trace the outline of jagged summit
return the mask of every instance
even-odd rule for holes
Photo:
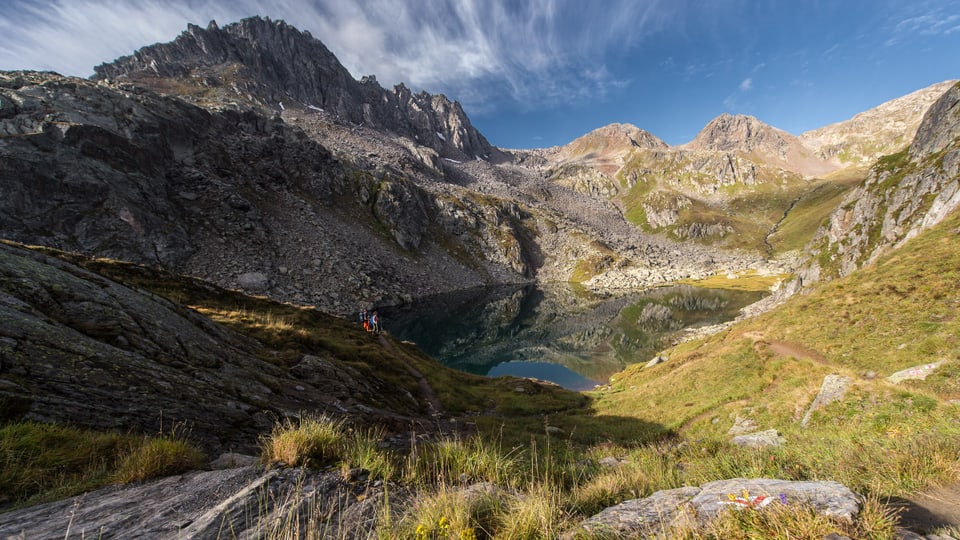
[[[325,113],[341,122],[366,125],[412,139],[445,155],[460,157],[488,157],[497,152],[472,125],[458,102],[449,100],[446,96],[412,92],[402,83],[387,91],[371,75],[356,81],[325,44],[307,32],[302,32],[282,21],[253,17],[220,28],[213,20],[205,29],[192,24],[172,42],[147,46],[130,55],[96,67],[94,79],[129,80],[171,94],[191,96],[207,105],[228,106],[240,103],[276,110],[295,105]]]

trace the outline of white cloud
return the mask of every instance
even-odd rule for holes
[[[748,77],[742,81],[739,85],[739,91],[745,92],[751,90],[753,86],[753,79]]]
[[[943,16],[939,13],[906,18],[900,21],[893,30],[897,33],[916,33],[924,35],[935,35],[952,32],[960,21],[960,15],[955,14]]]
[[[505,0],[309,0],[54,0],[41,6],[29,0],[8,0],[0,15],[0,69],[47,69],[80,76],[92,74],[94,65],[128,54],[145,45],[172,40],[191,23],[204,26],[213,18],[222,26],[253,14],[281,19],[323,41],[355,77],[373,73],[385,86],[403,81],[415,89],[443,92],[479,108],[491,93],[522,103],[562,102],[596,96],[628,84],[602,64],[607,53],[637,45],[645,36],[663,29],[680,8],[664,0],[607,0],[601,10],[588,7],[578,0],[530,0],[522,3]]]

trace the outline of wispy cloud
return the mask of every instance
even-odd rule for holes
[[[955,32],[960,24],[960,15],[956,14],[940,17],[942,16],[931,14],[926,14],[921,16],[911,17],[903,20],[898,23],[895,28],[895,32],[900,33],[917,33],[923,35],[936,35]]]
[[[753,79],[748,77],[742,81],[739,85],[739,91],[744,92],[751,90],[753,87]]]
[[[356,77],[374,73],[384,85],[403,81],[416,89],[448,93],[477,107],[492,94],[521,103],[563,102],[599,95],[630,84],[599,61],[611,51],[630,47],[663,28],[679,9],[666,0],[607,0],[601,9],[587,9],[580,0],[531,0],[523,3],[506,0],[462,0],[455,2],[436,0],[207,0],[55,0],[41,4],[26,0],[8,0],[0,15],[0,69],[46,69],[79,76],[91,75],[93,66],[133,52],[144,45],[171,40],[191,23],[204,26],[214,18],[222,25],[256,14],[283,20],[323,41]]]
[[[884,41],[884,45],[888,47],[899,45],[917,37],[927,37],[944,36],[960,32],[960,15],[948,9],[941,7],[931,8],[921,5],[922,13],[918,15],[913,14],[907,15],[901,14],[899,18],[893,20],[889,36]],[[906,4],[906,10],[914,6]]]

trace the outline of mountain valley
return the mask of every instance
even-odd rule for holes
[[[960,481],[960,357],[958,344],[960,193],[960,82],[938,83],[831,125],[794,136],[747,115],[720,114],[685,145],[672,146],[630,123],[605,125],[559,148],[499,149],[474,127],[459,102],[399,85],[385,90],[371,74],[356,80],[318,39],[283,22],[255,16],[229,25],[190,26],[179,37],[96,67],[90,80],[29,71],[0,72],[0,427],[50,424],[147,436],[188,425],[186,438],[206,455],[261,453],[271,481],[298,482],[287,467],[323,464],[309,482],[348,504],[323,510],[342,537],[366,538],[379,528],[403,537],[446,538],[438,522],[467,514],[448,535],[514,538],[589,537],[584,520],[622,502],[719,480],[774,477],[798,482],[835,480],[861,494],[858,518],[830,522],[804,538],[889,538],[908,533],[882,512],[882,505]],[[575,393],[536,379],[476,376],[447,368],[396,336],[367,334],[356,322],[357,311],[407,307],[444,293],[470,295],[486,286],[570,286],[546,298],[559,317],[540,313],[523,320],[523,295],[507,293],[477,326],[489,325],[531,355],[546,354],[537,339],[576,340],[629,364],[595,389]],[[705,302],[676,284],[771,292],[733,322],[647,343],[643,328],[663,305]],[[377,440],[361,460],[339,446],[335,460],[267,458],[280,430],[317,415],[346,423],[340,441],[371,431]],[[11,536],[33,527],[59,537],[63,528],[40,529],[66,506],[8,509],[82,493],[87,487],[52,495],[14,474],[0,474],[0,533]],[[578,320],[579,308],[620,316],[619,349]],[[554,501],[528,532],[521,534],[507,526],[529,500]],[[946,514],[934,525],[902,523],[934,540],[960,535],[960,525]],[[465,333],[461,363],[486,365],[492,345]],[[753,448],[730,440],[765,430],[787,442]],[[14,445],[2,432],[0,457],[26,470]],[[197,538],[220,538],[214,506]],[[441,456],[447,443],[472,454],[456,465]],[[287,522],[294,506],[265,509],[266,519]],[[500,467],[475,465],[485,453],[504,456]],[[686,538],[717,538],[675,522]],[[173,534],[171,523],[150,524],[158,537]],[[835,399],[819,397],[838,380],[844,388]],[[649,311],[627,302],[643,290]],[[918,369],[927,375],[903,381],[893,375]],[[430,324],[446,325],[442,308]],[[423,510],[434,499],[443,510]]]

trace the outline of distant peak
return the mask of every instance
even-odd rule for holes
[[[738,151],[749,152],[756,149],[764,149],[771,146],[779,148],[784,146],[788,140],[796,137],[766,124],[752,116],[739,114],[722,113],[707,124],[687,146],[694,149],[722,151]]]
[[[660,139],[648,132],[628,123],[612,123],[594,130],[569,143],[566,147],[571,154],[579,154],[594,151],[606,152],[627,150],[634,148],[665,149],[669,146]]]

